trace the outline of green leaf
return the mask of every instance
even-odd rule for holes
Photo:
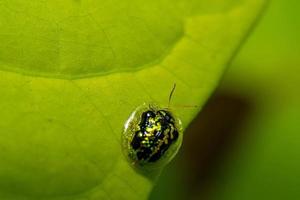
[[[217,84],[226,66],[247,34],[264,4],[263,0],[227,1],[170,0],[134,1],[92,1],[74,0],[36,1],[5,0],[0,2],[0,147],[0,198],[4,200],[36,200],[47,199],[51,200],[118,199],[146,199],[154,183],[159,171],[148,176],[135,171],[126,160],[122,153],[121,136],[125,122],[134,109],[144,103],[155,102],[163,107],[167,105],[168,97],[173,84],[178,85],[170,107],[182,121],[185,129],[199,111]],[[187,110],[183,105],[198,106]]]

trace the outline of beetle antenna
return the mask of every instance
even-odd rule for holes
[[[168,105],[168,109],[170,106],[171,100],[174,92],[176,88],[176,83],[174,83],[172,90],[169,96]]]

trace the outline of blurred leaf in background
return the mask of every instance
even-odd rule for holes
[[[295,0],[274,0],[270,2],[265,15],[259,25],[233,62],[220,87],[191,127],[183,147],[183,152],[173,167],[169,167],[162,176],[162,182],[153,190],[152,199],[163,196],[167,199],[214,199],[218,200],[275,199],[300,199],[300,193],[300,88],[300,17],[299,13],[300,7],[300,2]],[[177,176],[172,176],[175,171]]]

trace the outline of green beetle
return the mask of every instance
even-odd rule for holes
[[[148,105],[144,104],[136,109],[125,124],[125,130],[123,136],[123,143],[125,155],[127,156],[132,164],[140,166],[160,166],[169,162],[177,152],[181,144],[182,138],[182,129],[180,120],[171,112],[169,108],[161,108],[154,104]],[[169,97],[169,103],[175,88],[175,85]]]

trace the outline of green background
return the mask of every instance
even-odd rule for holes
[[[147,199],[150,193],[150,199],[296,199],[299,195],[299,125],[300,105],[298,88],[300,83],[299,76],[299,2],[293,1],[273,0],[267,8],[264,0],[130,0],[58,0],[44,1],[2,0],[0,7],[0,200],[85,200],[108,199]],[[165,108],[173,83],[177,84],[170,109],[182,120],[185,131],[183,147],[173,163],[154,171],[136,171],[126,160],[122,152],[121,137],[126,120],[138,106],[154,102]],[[225,71],[226,75],[216,93],[211,96]],[[266,11],[257,28],[253,29],[258,22],[264,10]],[[236,58],[235,56],[242,45],[243,47]],[[232,66],[226,72],[229,62]],[[251,32],[251,37],[244,43]],[[210,96],[209,102],[203,106]]]

